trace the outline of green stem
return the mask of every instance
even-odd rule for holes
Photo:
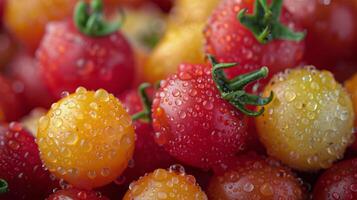
[[[90,5],[82,0],[77,3],[77,4],[74,10],[73,20],[78,30],[82,33],[92,37],[98,37],[107,36],[115,32],[122,26],[125,16],[122,10],[120,10],[121,17],[122,18],[112,22],[105,21],[103,14],[103,4],[102,0],[92,0]]]
[[[264,108],[262,108],[258,111],[253,111],[246,108],[247,105],[260,106],[266,105],[272,101],[273,97],[273,93],[271,93],[269,97],[265,98],[260,96],[247,93],[244,89],[247,85],[260,79],[267,77],[268,73],[268,67],[262,67],[261,69],[245,74],[236,77],[230,80],[227,77],[224,71],[224,69],[238,65],[235,63],[218,63],[212,55],[208,55],[208,58],[212,64],[212,76],[217,88],[220,91],[222,98],[226,100],[243,113],[249,116],[253,116],[255,117],[260,115],[264,112]]]
[[[305,36],[305,32],[295,32],[288,27],[284,25],[280,22],[280,18],[282,9],[283,0],[272,0],[271,6],[268,6],[267,0],[256,0],[255,2],[254,11],[252,15],[247,14],[247,9],[242,9],[239,13],[237,17],[242,24],[249,29],[260,43],[265,44],[273,40],[277,39],[281,39],[295,41],[299,41],[303,40]]]
[[[143,110],[137,113],[132,116],[132,120],[136,121],[137,120],[142,120],[146,122],[151,122],[151,107],[152,103],[149,97],[146,92],[146,89],[150,87],[151,85],[148,83],[144,83],[139,86],[138,91],[143,106]]]
[[[0,179],[0,194],[3,194],[7,192],[8,190],[8,184],[4,179]]]

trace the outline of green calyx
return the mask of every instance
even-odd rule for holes
[[[141,120],[148,123],[152,121],[151,116],[151,108],[152,102],[148,96],[145,90],[151,86],[149,83],[143,83],[139,86],[138,91],[138,92],[140,96],[143,107],[143,110],[137,113],[132,116],[132,120],[136,121],[137,120]]]
[[[280,18],[282,7],[283,0],[272,0],[271,6],[267,4],[267,0],[256,0],[255,3],[254,14],[250,15],[247,14],[247,9],[242,9],[237,16],[241,24],[242,24],[249,29],[260,43],[265,44],[275,39],[279,39],[295,41],[301,41],[305,36],[305,32],[295,32],[288,27],[284,25],[280,22]]]
[[[262,108],[258,111],[253,111],[246,108],[247,105],[260,106],[266,105],[272,101],[273,97],[273,93],[271,92],[270,96],[266,98],[251,94],[247,93],[244,89],[247,85],[262,78],[267,77],[268,73],[268,67],[263,67],[259,70],[238,76],[230,80],[227,77],[223,70],[237,65],[237,63],[218,63],[212,55],[208,55],[208,58],[211,63],[213,67],[212,72],[212,76],[215,83],[217,87],[221,94],[221,97],[229,102],[236,108],[246,115],[255,117],[260,115],[264,112],[264,108]]]
[[[122,18],[112,22],[108,22],[104,19],[103,10],[103,5],[102,0],[92,0],[90,5],[82,0],[77,3],[74,12],[73,19],[76,26],[79,31],[84,34],[93,37],[100,37],[109,35],[115,32],[122,26],[123,22],[124,16],[123,12],[120,12]]]
[[[3,194],[7,192],[8,190],[8,184],[4,179],[0,179],[0,194]]]

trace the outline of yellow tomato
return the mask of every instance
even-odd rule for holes
[[[333,162],[342,157],[347,146],[353,142],[353,136],[352,132],[354,119],[354,115],[351,98],[340,84],[336,82],[332,74],[327,71],[319,71],[311,67],[307,67],[292,70],[276,75],[265,88],[264,94],[268,96],[272,90],[275,96],[272,102],[265,107],[265,113],[256,119],[257,127],[260,139],[267,149],[269,155],[279,159],[284,163],[295,169],[306,171],[312,171],[330,167]]]
[[[88,91],[83,88],[78,88],[76,93],[70,95],[53,104],[46,116],[42,117],[39,121],[37,139],[42,160],[48,169],[59,178],[62,178],[74,186],[79,188],[88,189],[105,185],[113,181],[123,172],[132,156],[134,148],[134,131],[130,115],[125,110],[120,102],[111,94],[102,89],[95,91]]]
[[[182,174],[178,174],[175,172],[168,171],[163,169],[158,169],[154,171],[154,172],[144,176],[137,181],[131,184],[123,200],[133,200],[131,199],[140,200],[155,200],[159,199],[176,200],[208,200],[206,195],[197,184],[194,177],[189,175]]]

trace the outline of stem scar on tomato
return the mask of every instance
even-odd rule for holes
[[[82,1],[78,2],[75,8],[73,17],[76,27],[83,33],[89,36],[97,37],[106,36],[118,30],[122,25],[125,18],[125,15],[122,9],[118,10],[120,11],[121,18],[115,21],[111,22],[106,22],[103,15],[103,4],[102,0],[92,0],[90,5]]]
[[[264,107],[257,111],[248,110],[245,105],[262,106],[266,105],[272,101],[273,97],[273,92],[271,92],[269,97],[265,98],[260,96],[247,93],[244,89],[247,85],[262,78],[267,77],[269,71],[267,67],[262,67],[261,69],[245,74],[241,75],[229,80],[225,74],[224,69],[232,67],[237,65],[237,63],[218,63],[212,54],[207,56],[212,65],[212,76],[217,88],[221,92],[221,97],[229,102],[236,108],[245,114],[249,116],[255,117],[261,115],[264,111]]]
[[[0,194],[3,194],[7,192],[8,190],[8,184],[4,179],[0,179]]]
[[[237,17],[241,23],[249,29],[260,43],[265,44],[273,40],[278,39],[282,39],[296,41],[300,41],[305,38],[306,32],[295,32],[288,27],[282,24],[279,19],[281,15],[282,7],[283,0],[273,0],[269,7],[266,0],[255,0],[254,14],[250,15],[246,15],[247,9],[243,9],[239,12]]]

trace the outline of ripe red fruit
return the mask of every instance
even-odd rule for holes
[[[296,33],[289,29],[299,30],[299,25],[293,21],[291,16],[286,10],[281,8],[281,0],[272,0],[271,7],[265,5],[270,9],[264,10],[262,6],[267,1],[261,1],[243,0],[239,1],[235,0],[223,0],[213,12],[206,28],[205,32],[206,44],[205,48],[206,52],[215,55],[220,62],[227,62],[234,61],[240,64],[238,66],[227,70],[227,75],[231,77],[258,69],[262,66],[268,66],[271,75],[290,67],[295,67],[301,62],[304,52],[304,48],[303,33]],[[253,13],[254,2],[256,2],[253,14],[261,16],[255,17],[248,15]]]
[[[2,28],[3,20],[3,16],[4,8],[5,0],[0,0],[0,28]]]
[[[6,195],[15,199],[43,199],[50,193],[53,188],[57,186],[55,181],[50,178],[49,172],[44,170],[40,159],[37,145],[33,136],[22,128],[21,124],[13,122],[8,125],[0,126],[0,177],[8,182],[9,190]]]
[[[173,2],[175,1],[171,0],[151,0],[154,4],[158,5],[162,11],[167,12],[169,12],[173,5]]]
[[[100,195],[100,194],[93,191],[88,191],[76,189],[67,189],[63,190],[59,190],[54,193],[47,198],[47,200],[89,200],[109,200],[109,199],[105,197]]]
[[[267,75],[267,69],[263,68],[259,71],[243,75],[233,80],[228,80],[225,76],[223,69],[236,64],[217,64],[211,57],[213,65],[213,73],[210,65],[196,65],[184,64],[179,66],[178,72],[161,82],[161,86],[154,99],[152,107],[153,126],[155,131],[155,139],[158,144],[163,146],[172,156],[188,165],[203,168],[212,168],[222,164],[236,153],[240,152],[245,149],[247,138],[247,117],[240,112],[253,116],[259,115],[263,110],[255,113],[251,112],[245,108],[245,104],[267,104],[271,99],[270,98],[264,99],[245,93],[243,89],[246,84],[263,77]]]
[[[357,199],[357,159],[353,159],[349,160],[343,161],[334,165],[320,176],[314,188],[313,197],[314,200],[342,199],[344,200],[353,199]]]
[[[24,113],[23,106],[23,102],[21,102],[21,97],[17,94],[12,86],[11,82],[4,77],[0,75],[0,121],[11,121],[19,119]]]
[[[59,98],[63,91],[74,92],[79,85],[92,90],[102,88],[111,93],[119,94],[130,87],[134,77],[134,58],[132,50],[129,44],[123,35],[117,31],[118,26],[113,26],[116,24],[109,24],[103,21],[101,0],[93,0],[98,4],[92,3],[98,7],[92,8],[93,13],[88,13],[87,4],[80,2],[77,6],[75,14],[75,24],[71,20],[49,23],[46,29],[46,33],[37,52],[37,58],[38,58],[42,75],[51,92]],[[97,22],[92,26],[88,25],[87,20],[91,20]]]
[[[9,62],[12,58],[15,53],[16,49],[16,45],[14,41],[8,33],[4,31],[0,31],[0,70],[2,70]],[[1,18],[0,20],[0,27],[1,25]],[[1,26],[0,28],[1,30]]]
[[[209,199],[216,200],[228,200],[233,199],[237,200],[258,199],[270,200],[281,199],[301,200],[306,199],[305,191],[299,180],[296,177],[289,169],[283,166],[278,162],[268,158],[264,159],[257,156],[248,155],[250,156],[246,156],[240,157],[234,169],[228,171],[221,175],[215,175],[211,180],[207,192]]]
[[[10,75],[14,81],[17,86],[23,88],[23,95],[25,99],[24,104],[25,102],[29,109],[37,107],[49,108],[51,104],[55,101],[53,97],[49,94],[49,92],[40,76],[39,66],[36,60],[28,54],[23,52],[17,54],[13,60],[9,65]]]
[[[285,7],[292,13],[293,17],[300,21],[305,28],[307,28],[306,49],[305,58],[309,64],[324,68],[329,67],[334,67],[337,61],[356,60],[355,53],[357,50],[357,4],[355,0],[335,0],[331,1],[311,0],[285,0],[284,3]]]
[[[117,181],[118,184],[129,183],[137,179],[142,176],[146,173],[153,171],[158,168],[167,168],[175,162],[173,158],[161,147],[157,144],[156,144],[153,136],[154,132],[152,125],[148,122],[144,122],[140,120],[136,120],[134,123],[136,138],[135,145],[135,149],[133,157],[128,167]],[[129,114],[133,115],[143,110],[143,106],[139,95],[137,90],[131,90],[122,96],[121,101],[126,108]],[[152,90],[150,90],[148,94],[152,94]]]

